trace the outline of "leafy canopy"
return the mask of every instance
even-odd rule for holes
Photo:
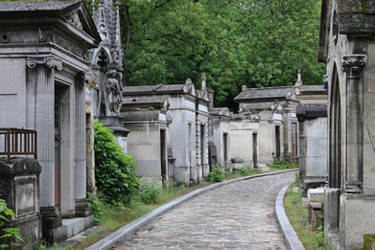
[[[216,104],[233,106],[232,99],[239,92],[242,85],[253,87],[290,85],[295,82],[297,69],[302,68],[303,79],[306,84],[321,84],[324,71],[324,65],[317,62],[317,56],[320,16],[320,0],[306,0],[302,1],[290,0],[147,0],[121,0],[121,15],[122,41],[124,49],[125,83],[129,85],[139,85],[183,83],[186,78],[191,78],[196,82],[198,88],[201,73],[206,73],[209,87],[215,90]]]

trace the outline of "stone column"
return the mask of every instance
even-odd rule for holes
[[[59,210],[55,206],[55,147],[54,124],[54,70],[62,70],[62,62],[53,57],[40,57],[38,58],[27,58],[26,64],[29,69],[27,72],[27,84],[33,84],[35,87],[36,99],[35,112],[27,114],[36,118],[27,120],[34,120],[34,124],[29,124],[37,130],[38,160],[42,169],[40,177],[40,210],[42,217],[42,225],[43,237],[48,241],[52,241],[53,237],[52,229],[62,226]],[[31,83],[32,79],[36,83]]]
[[[362,70],[365,65],[366,55],[352,55],[343,57],[343,70],[346,74],[346,176],[345,191],[352,193],[356,193],[361,192],[361,188],[363,179],[363,111],[363,83],[361,77]]]
[[[75,98],[76,96],[75,104],[76,102],[75,111],[75,176],[75,210],[77,216],[86,216],[90,214],[90,210],[87,203],[86,194],[86,112],[85,93],[84,78],[85,78],[83,73],[79,73],[76,77],[75,82]]]
[[[93,103],[88,101],[86,101],[86,170],[87,188],[87,192],[91,193],[95,196],[97,189],[96,190],[95,180],[95,163],[94,142],[94,131],[93,124],[94,120],[93,107]]]

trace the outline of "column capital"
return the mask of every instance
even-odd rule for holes
[[[33,69],[34,67],[35,69],[37,65],[44,65],[48,68],[51,69],[62,70],[62,61],[52,56],[48,56],[46,57],[28,58],[26,59],[26,63],[27,67]]]
[[[343,71],[347,73],[347,77],[359,77],[366,63],[366,59],[367,59],[366,55],[351,55],[347,56],[343,56],[343,61],[342,65]]]

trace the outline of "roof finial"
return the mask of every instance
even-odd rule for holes
[[[299,87],[303,85],[303,83],[301,75],[301,69],[298,69],[297,80],[295,84],[296,87]]]
[[[187,85],[191,85],[192,83],[192,82],[191,78],[187,78],[185,84]]]
[[[206,75],[207,74],[203,73],[201,75],[201,84],[202,82],[201,86],[202,84],[201,88],[202,90],[206,90]]]

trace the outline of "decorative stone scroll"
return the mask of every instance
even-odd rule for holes
[[[29,58],[27,58],[26,63],[27,67],[32,68],[30,69],[36,68],[37,65],[45,65],[50,69],[62,70],[62,61],[54,57],[50,56],[48,57]]]

